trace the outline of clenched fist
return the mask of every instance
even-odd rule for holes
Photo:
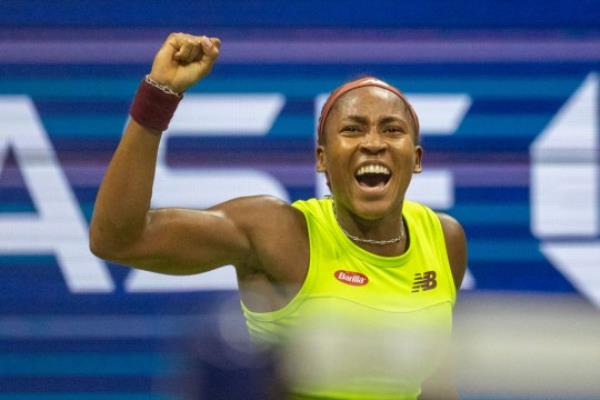
[[[172,33],[168,37],[156,55],[153,62],[150,78],[159,83],[169,87],[177,93],[181,93],[201,79],[209,73],[218,56],[221,43],[220,39],[216,38],[209,38],[206,36],[194,36],[189,34],[179,33]]]

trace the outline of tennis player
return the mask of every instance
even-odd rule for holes
[[[420,387],[441,367],[443,356],[423,332],[435,332],[446,338],[451,332],[452,310],[466,266],[466,239],[458,221],[404,198],[413,174],[421,171],[422,149],[419,144],[419,120],[411,105],[398,89],[371,76],[346,83],[333,92],[322,109],[318,130],[317,170],[326,175],[332,197],[297,201],[292,204],[263,195],[233,199],[205,210],[171,208],[151,209],[150,204],[159,141],[186,89],[203,79],[210,71],[220,52],[220,39],[176,33],[169,36],[156,55],[149,75],[142,81],[131,108],[131,118],[107,170],[97,196],[90,232],[90,247],[97,256],[139,269],[174,275],[198,274],[228,264],[235,265],[244,315],[251,335],[259,341],[281,343],[298,325],[307,326],[331,323],[365,339],[365,343],[346,345],[344,353],[361,355],[366,345],[374,359],[358,361],[363,374],[350,373],[342,382],[307,382],[291,389],[298,398],[356,399],[429,399]],[[382,376],[399,358],[386,349],[381,353],[380,332],[397,332],[390,345],[402,348],[410,361],[403,366],[404,376]],[[456,392],[449,387],[441,399],[456,399]],[[323,351],[314,353],[316,359],[323,356]]]

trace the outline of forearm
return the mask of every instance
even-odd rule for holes
[[[114,251],[135,241],[143,232],[146,222],[147,215],[150,205],[160,134],[142,126],[132,119],[126,129],[106,172],[97,196],[90,231],[90,244],[93,251],[101,254],[110,251]]]
[[[156,239],[157,235],[148,234],[151,226],[149,212],[157,155],[161,132],[166,130],[183,92],[189,87],[197,82],[209,72],[219,53],[220,39],[203,36],[199,37],[178,33],[169,36],[154,58],[151,72],[140,85],[131,109],[132,118],[109,165],[97,196],[94,213],[90,229],[90,246],[92,251],[101,257],[115,260],[130,259],[133,253],[138,259],[141,247],[145,253],[153,253],[164,244],[162,238]],[[146,246],[135,246],[140,243]]]

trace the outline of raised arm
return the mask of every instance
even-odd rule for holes
[[[192,274],[230,263],[241,264],[250,252],[250,242],[247,234],[237,221],[234,214],[239,213],[241,200],[222,205],[210,210],[165,209],[149,210],[159,142],[161,133],[156,124],[146,123],[146,118],[136,118],[136,114],[132,113],[133,117],[128,124],[99,189],[90,228],[90,247],[93,253],[103,258],[139,268],[170,274]],[[181,93],[207,75],[218,56],[220,47],[220,39],[178,33],[169,35],[155,57],[149,77],[154,82],[167,87],[176,93]],[[157,93],[168,101],[178,102],[177,95],[162,93]],[[136,102],[148,102],[150,97],[137,96]],[[149,115],[147,106],[145,112],[151,121],[156,114]],[[147,85],[146,90],[159,90]]]

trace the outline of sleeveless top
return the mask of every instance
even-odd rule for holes
[[[297,201],[291,204],[305,215],[310,243],[310,260],[307,275],[299,291],[286,306],[271,312],[253,312],[241,303],[250,334],[255,341],[282,345],[290,365],[286,368],[295,398],[302,399],[416,399],[420,393],[421,384],[434,370],[444,356],[452,325],[452,311],[456,294],[441,224],[437,215],[424,205],[405,199],[402,212],[410,244],[403,255],[390,257],[378,256],[359,247],[346,236],[337,223],[331,198]]]

